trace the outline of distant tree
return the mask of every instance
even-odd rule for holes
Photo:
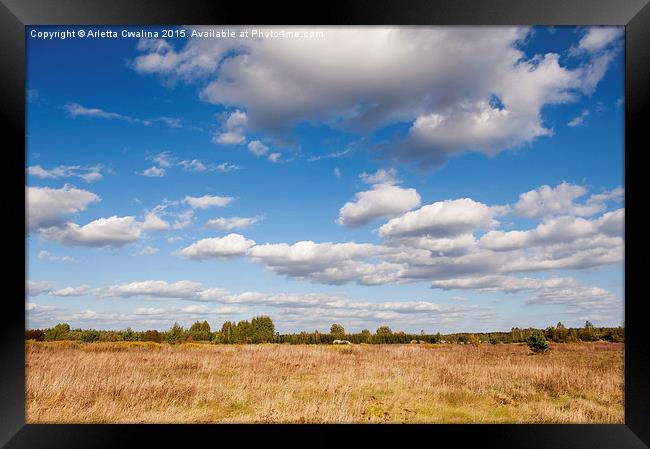
[[[140,341],[141,337],[139,333],[135,332],[129,327],[128,326],[127,330],[122,332],[121,335],[121,339],[124,341],[131,341],[129,342],[136,341]]]
[[[361,332],[361,341],[365,343],[371,343],[372,341],[372,336],[369,330],[367,329],[363,329]]]
[[[182,343],[185,339],[185,335],[186,333],[183,327],[180,324],[176,323],[166,332],[165,338],[168,343],[173,344],[178,344]]]
[[[155,330],[148,330],[143,333],[142,337],[142,341],[148,341],[160,343],[162,342],[162,335],[159,331]]]
[[[388,335],[392,334],[392,330],[387,326],[381,326],[376,330],[376,334],[379,335]]]
[[[556,329],[560,330],[561,329],[566,329],[566,327],[561,323],[563,322],[558,322],[556,326]]]
[[[57,341],[64,340],[68,339],[70,331],[70,326],[66,323],[59,323],[52,328],[45,331],[44,336],[45,341]]]
[[[28,340],[43,341],[44,339],[44,331],[39,329],[34,329],[36,330],[26,330],[25,333],[25,339]]]
[[[251,335],[253,343],[261,343],[272,342],[274,337],[275,329],[272,319],[268,316],[255,316],[251,321]]]
[[[81,332],[80,338],[82,342],[86,343],[90,343],[94,342],[99,341],[100,337],[100,335],[99,331],[92,329],[88,330],[85,330]]]
[[[341,324],[333,323],[330,329],[330,334],[336,339],[343,339],[345,336],[345,332],[344,328]]]
[[[589,321],[586,321],[585,325],[585,329],[592,329],[594,328],[593,324]]]
[[[211,329],[209,324],[206,320],[201,322],[197,321],[190,326],[189,332],[193,339],[197,341],[209,341],[211,336]]]
[[[240,320],[234,328],[233,337],[233,343],[248,343],[252,342],[251,327],[251,323],[246,320]]]
[[[474,334],[470,334],[468,337],[469,343],[477,347],[481,345],[481,341],[479,337]]]
[[[235,324],[229,321],[227,321],[223,323],[221,330],[221,338],[223,343],[233,343],[234,341],[234,330]]]
[[[528,347],[535,353],[543,353],[549,350],[549,346],[544,336],[543,332],[539,330],[534,330],[527,340]]]

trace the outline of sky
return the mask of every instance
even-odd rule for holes
[[[225,321],[271,315],[279,332],[328,331],[333,322],[352,332],[387,325],[396,331],[436,333],[507,331],[514,327],[583,326],[587,319],[597,326],[623,326],[624,277],[624,36],[622,27],[236,27],[47,27],[26,28],[27,61],[26,124],[26,311],[28,328],[43,328],[65,321],[75,328],[158,330],[206,319],[215,330]]]

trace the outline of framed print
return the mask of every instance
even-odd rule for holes
[[[6,281],[24,292],[24,304],[9,296],[3,338],[1,443],[8,447],[132,447],[137,439],[168,447],[200,438],[285,438],[279,431],[335,443],[342,427],[371,439],[392,431],[427,438],[480,439],[496,447],[648,447],[649,371],[641,283],[650,224],[644,215],[645,124],[647,120],[650,6],[644,1],[553,2],[515,1],[487,2],[334,2],[321,10],[289,16],[281,5],[265,5],[255,12],[242,5],[159,2],[23,2],[3,0],[3,106],[11,146],[4,181],[11,192],[3,224],[8,234],[23,233],[24,247],[13,237],[10,267],[22,267]]]

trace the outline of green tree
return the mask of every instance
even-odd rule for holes
[[[272,342],[274,337],[275,332],[275,328],[272,319],[268,316],[255,316],[251,321],[251,335],[253,343],[261,343]]]
[[[372,336],[369,330],[367,329],[363,329],[361,332],[361,341],[365,343],[371,343],[372,341]]]
[[[236,324],[230,321],[225,321],[222,326],[221,331],[222,336],[221,336],[223,344],[224,343],[233,343],[234,341],[235,325]]]
[[[127,330],[122,332],[121,335],[121,339],[124,341],[140,341],[141,337],[139,333],[135,332],[129,327],[128,326]]]
[[[246,320],[240,320],[234,328],[233,337],[233,343],[247,343],[252,342],[251,329],[251,323]]]
[[[45,341],[57,341],[64,340],[68,339],[70,331],[70,326],[66,323],[59,323],[52,328],[45,331],[44,336]]]
[[[201,322],[197,321],[192,324],[189,330],[190,335],[192,336],[193,340],[198,341],[209,341],[211,336],[211,329],[209,324],[206,320]]]
[[[535,353],[543,353],[549,351],[549,346],[544,336],[543,332],[539,330],[534,330],[527,340],[528,347]]]
[[[80,337],[82,342],[86,343],[90,343],[98,341],[100,338],[100,334],[97,330],[91,329],[89,330],[85,330],[81,332],[81,336]]]
[[[176,323],[166,332],[165,338],[168,343],[173,344],[179,344],[184,342],[186,337],[186,333],[183,327],[180,324]]]
[[[376,334],[379,335],[388,335],[392,334],[392,330],[387,326],[381,326],[376,330]]]
[[[345,336],[345,332],[344,328],[341,324],[335,323],[331,326],[330,330],[330,334],[336,339],[343,339]]]

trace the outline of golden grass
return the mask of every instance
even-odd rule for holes
[[[152,343],[128,343],[28,342],[26,348],[27,392],[27,423],[109,423],[316,422],[525,423],[623,423],[623,344],[588,343],[553,345],[550,354],[530,355],[526,345],[356,345],[352,346],[226,345],[185,344],[177,347]]]

